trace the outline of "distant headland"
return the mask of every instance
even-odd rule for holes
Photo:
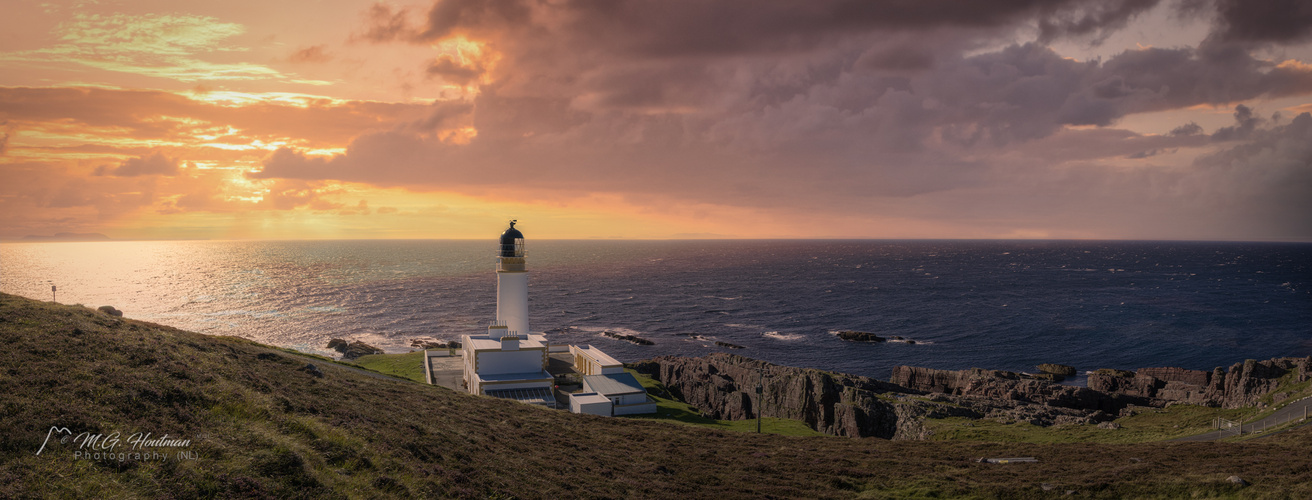
[[[52,235],[26,235],[20,239],[7,241],[36,242],[85,242],[108,241],[113,241],[113,239],[103,234],[97,233],[77,233],[62,232]]]

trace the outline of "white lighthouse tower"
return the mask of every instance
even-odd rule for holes
[[[514,227],[517,221],[511,220],[510,227],[501,234],[496,270],[497,274],[497,304],[496,319],[499,325],[505,325],[505,331],[508,335],[526,338],[530,333],[528,319],[528,273],[525,263],[525,246],[523,234]]]

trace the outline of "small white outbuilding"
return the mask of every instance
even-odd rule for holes
[[[570,409],[572,413],[587,414],[606,416],[613,416],[613,405],[611,400],[597,393],[577,393],[570,395]]]
[[[656,403],[647,395],[646,391],[631,373],[623,372],[600,375],[588,375],[583,377],[583,389],[585,393],[595,393],[609,400],[612,404],[612,415],[647,414],[656,412]]]

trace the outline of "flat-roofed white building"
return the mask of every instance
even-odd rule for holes
[[[597,393],[577,393],[575,394],[570,394],[570,409],[572,413],[599,415],[602,416],[612,416],[613,412],[613,404],[611,400]]]
[[[633,375],[627,372],[606,374],[586,375],[582,378],[583,393],[595,393],[610,400],[612,404],[612,415],[644,414],[656,412],[656,402],[647,395],[646,391]]]
[[[591,345],[583,346],[571,345],[569,348],[574,360],[574,370],[583,376],[605,374],[624,373],[623,364],[617,360]]]

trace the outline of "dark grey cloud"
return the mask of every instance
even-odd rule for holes
[[[436,101],[428,106],[427,113],[423,118],[402,124],[399,129],[422,133],[428,133],[440,130],[454,128],[467,121],[472,113],[474,108],[473,103],[465,101]]]
[[[1155,6],[1160,0],[1122,0],[1120,1],[1101,1],[1077,3],[1068,7],[1064,6],[1049,7],[1047,12],[1039,18],[1038,25],[1040,29],[1039,42],[1046,42],[1065,37],[1092,37],[1093,44],[1099,44],[1114,32],[1126,26],[1131,19]]]
[[[1234,126],[1222,127],[1212,134],[1212,139],[1218,141],[1240,140],[1248,138],[1257,128],[1263,122],[1262,118],[1255,116],[1252,109],[1242,104],[1236,106],[1234,116],[1236,123]]]
[[[1157,4],[1160,0],[1110,0],[1086,3],[1076,0],[998,0],[987,2],[961,2],[953,0],[890,1],[872,2],[861,0],[760,2],[752,0],[619,0],[573,0],[551,4],[526,0],[439,0],[428,11],[423,25],[409,26],[407,10],[394,10],[386,4],[376,4],[367,12],[368,26],[361,38],[373,41],[407,40],[428,42],[457,34],[485,35],[517,31],[521,37],[566,36],[576,48],[584,48],[605,42],[607,50],[653,57],[715,56],[789,52],[812,49],[835,38],[877,30],[888,31],[925,30],[940,28],[1009,28],[1021,22],[1036,22],[1043,42],[1070,36],[1101,38]],[[547,25],[552,22],[564,22],[555,29]]]
[[[1289,124],[1251,132],[1250,140],[1234,147],[1201,157],[1194,163],[1204,168],[1210,182],[1198,190],[1218,198],[1218,202],[1250,207],[1253,212],[1252,223],[1271,227],[1273,232],[1307,236],[1312,234],[1312,176],[1312,114],[1304,112],[1295,117]]]
[[[1237,45],[1206,42],[1196,48],[1151,48],[1124,52],[1108,60],[1099,70],[1100,75],[1120,77],[1127,88],[1139,93],[1142,97],[1125,103],[1127,112],[1155,111],[1181,108],[1203,103],[1212,104],[1239,102],[1261,96],[1280,97],[1305,94],[1312,91],[1312,73],[1296,67],[1281,67],[1255,57],[1247,50]]]
[[[486,69],[476,64],[464,64],[449,54],[443,54],[430,63],[426,71],[428,75],[438,77],[448,82],[460,85],[467,85],[481,76]]]
[[[1267,123],[1248,113],[1210,137],[1194,122],[1149,137],[1110,128],[1126,115],[1312,93],[1312,73],[1297,65],[1278,66],[1252,55],[1253,44],[1214,36],[1200,46],[1129,50],[1102,60],[1074,60],[1052,50],[1044,41],[1074,37],[1097,42],[1158,3],[1153,1],[1081,2],[795,2],[521,2],[441,1],[429,9],[422,24],[409,25],[395,9],[375,7],[370,39],[430,42],[456,34],[482,41],[501,58],[492,72],[474,62],[432,61],[430,73],[448,81],[481,81],[478,95],[462,107],[430,110],[429,119],[357,135],[344,155],[321,159],[282,149],[267,158],[258,178],[339,179],[384,185],[491,189],[506,181],[560,193],[610,192],[636,199],[669,199],[750,207],[879,214],[952,212],[990,200],[1004,208],[978,209],[995,216],[1019,217],[1042,210],[1058,218],[1107,210],[1118,214],[1105,220],[1148,229],[1154,222],[1188,216],[1188,210],[1165,207],[1174,201],[1217,217],[1219,209],[1200,193],[1225,186],[1215,168],[1199,174],[1169,169],[1179,149],[1226,146],[1267,136]],[[469,122],[479,133],[469,144],[454,144],[430,132]],[[1038,41],[982,50],[1022,33],[1036,36]],[[1106,167],[1129,158],[1144,169],[1129,172]],[[1257,198],[1242,198],[1239,205],[1255,207]]]
[[[1215,0],[1217,15],[1215,36],[1224,41],[1291,43],[1306,41],[1312,38],[1312,3],[1305,0]]]
[[[1169,135],[1174,136],[1188,136],[1197,135],[1203,133],[1203,128],[1193,121],[1170,130]]]
[[[405,8],[394,10],[390,5],[379,2],[371,6],[365,13],[366,23],[364,32],[352,38],[355,38],[373,42],[385,42],[397,40],[411,40],[415,38],[416,34],[407,21],[410,12]]]
[[[1174,149],[1167,150],[1165,149],[1156,148],[1142,151],[1126,156],[1129,159],[1143,159],[1163,154],[1171,154],[1176,152],[1178,150]]]

